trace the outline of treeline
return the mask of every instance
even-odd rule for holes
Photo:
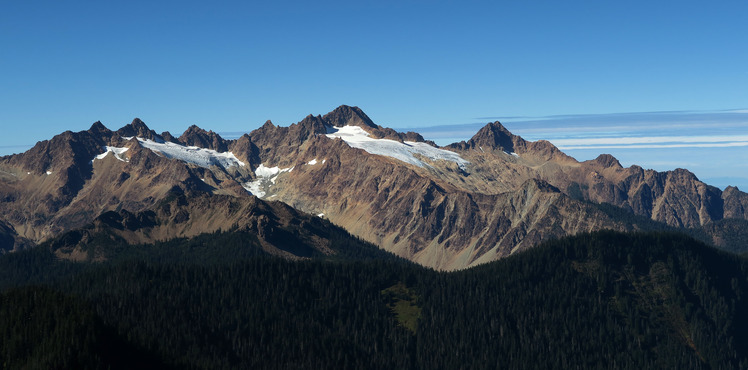
[[[108,263],[74,264],[47,259],[41,250],[0,257],[1,267],[17,272],[39,261],[47,264],[48,277],[2,275],[2,286],[18,286],[2,293],[0,327],[4,339],[0,348],[4,367],[53,367],[106,368],[126,357],[131,365],[182,368],[581,368],[672,368],[717,369],[748,368],[748,263],[740,257],[721,252],[685,236],[667,233],[631,234],[600,232],[550,242],[513,257],[460,272],[441,273],[390,257],[375,259],[355,239],[347,241],[351,257],[290,261],[260,253],[252,238],[236,233],[215,234],[201,239],[130,248]],[[27,287],[24,277],[45,287]]]

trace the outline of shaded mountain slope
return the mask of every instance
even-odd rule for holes
[[[332,258],[343,256],[373,256],[386,259],[391,257],[376,247],[357,240],[345,231],[318,217],[302,213],[280,202],[266,202],[254,197],[236,197],[224,195],[198,194],[188,194],[173,192],[149,210],[135,214],[125,210],[105,212],[95,219],[93,223],[83,228],[67,232],[41,245],[55,253],[58,258],[77,261],[102,261],[115,258],[138,245],[160,243],[177,240],[174,244],[178,247],[180,239],[183,243],[194,243],[191,239],[204,240],[211,235],[220,240],[222,233],[232,233],[246,237],[250,254],[265,253],[292,259],[326,256]]]

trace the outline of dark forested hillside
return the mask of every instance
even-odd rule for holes
[[[742,368],[748,367],[748,265],[741,257],[721,252],[687,237],[668,233],[634,234],[599,232],[550,242],[510,258],[463,271],[441,273],[393,258],[357,257],[353,246],[349,258],[291,261],[249,251],[252,243],[245,235],[227,233],[149,246],[134,246],[105,263],[75,263],[55,260],[47,248],[1,256],[3,287],[0,322],[3,339],[0,350],[4,367],[106,367],[124,356],[131,364],[191,368]],[[29,288],[27,280],[44,286]]]

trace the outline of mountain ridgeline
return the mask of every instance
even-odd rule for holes
[[[687,170],[658,172],[635,166],[624,168],[611,155],[602,155],[595,160],[578,162],[545,141],[530,142],[512,134],[498,122],[489,123],[470,140],[439,148],[415,132],[402,133],[376,124],[358,107],[342,106],[323,116],[310,116],[285,128],[268,123],[233,141],[192,125],[179,138],[167,132],[157,134],[139,119],[113,132],[97,121],[87,131],[66,132],[39,143],[25,153],[0,158],[0,243],[3,250],[19,250],[90,225],[105,212],[157,213],[165,199],[178,192],[205,204],[197,211],[190,200],[184,210],[178,202],[168,214],[161,214],[161,223],[181,226],[157,226],[153,237],[144,237],[145,232],[119,233],[128,242],[137,243],[173,239],[237,228],[253,228],[252,207],[282,207],[265,203],[281,202],[301,212],[322,217],[360,238],[407,259],[433,268],[449,270],[479,265],[532,247],[543,241],[577,233],[605,229],[629,231],[672,228],[697,230],[702,239],[721,247],[741,252],[744,238],[729,237],[717,223],[747,223],[748,196],[732,186],[723,191],[701,182]],[[240,207],[247,215],[229,214],[223,206]],[[599,208],[608,204],[624,210],[617,215]]]

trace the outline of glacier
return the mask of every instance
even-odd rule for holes
[[[186,146],[170,142],[158,142],[148,139],[143,139],[138,137],[137,140],[142,146],[147,148],[168,158],[176,159],[202,167],[207,168],[214,165],[226,168],[234,166],[244,167],[246,164],[238,159],[232,152],[226,152],[222,153],[214,150],[202,148],[194,146]]]
[[[434,147],[426,143],[420,142],[406,141],[402,143],[394,140],[386,139],[375,139],[370,137],[368,132],[358,126],[344,126],[342,127],[328,127],[326,136],[329,138],[339,138],[345,141],[349,146],[363,150],[371,154],[386,156],[411,164],[424,168],[429,166],[417,157],[420,156],[433,161],[441,160],[454,162],[464,171],[470,162],[464,159],[458,154],[454,152]]]

